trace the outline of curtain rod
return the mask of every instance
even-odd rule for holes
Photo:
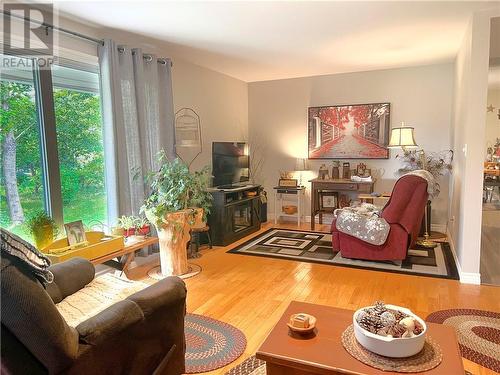
[[[151,54],[143,53],[143,59],[144,59],[149,62],[153,60],[153,56]],[[165,58],[157,58],[157,62],[166,65],[167,63],[167,59]],[[117,49],[120,53],[123,53],[125,50],[126,49],[122,46],[118,46]],[[135,55],[137,53],[133,50],[131,51],[132,55]],[[171,68],[173,65],[173,63],[170,59],[170,64]]]
[[[60,32],[68,34],[84,40],[92,42],[98,44],[104,45],[104,41],[100,39],[93,38],[80,33],[76,32],[63,28],[55,26],[54,25],[39,21],[26,17],[21,16],[7,12],[2,10],[1,13],[8,16],[26,21],[32,23],[40,25],[48,29],[56,30]]]
[[[43,22],[31,19],[31,18],[21,16],[7,12],[2,10],[1,13],[8,16],[26,21],[32,23],[40,25],[48,29],[48,28],[80,38],[97,44],[104,45],[104,40],[91,37],[87,36],[83,34],[59,27]],[[144,54],[144,59],[152,59],[151,55]],[[166,64],[166,61],[163,59],[158,59],[158,63]],[[121,46],[117,49],[121,52],[120,50]],[[173,62],[171,62],[171,66],[173,66]]]

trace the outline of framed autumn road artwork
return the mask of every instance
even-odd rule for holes
[[[389,158],[389,151],[387,147],[390,133],[390,103],[375,103],[370,104],[312,107],[308,108],[308,153],[309,159],[385,159]]]

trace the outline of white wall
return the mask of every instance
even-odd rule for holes
[[[455,155],[453,179],[450,184],[450,237],[458,258],[461,271],[461,279],[470,282],[479,283],[481,225],[482,217],[482,196],[483,164],[485,151],[486,103],[488,84],[488,75],[490,24],[491,12],[481,12],[473,15],[464,36],[456,61],[454,99],[453,124],[451,131],[452,142],[455,150]]]
[[[393,127],[404,121],[415,128],[416,140],[420,147],[428,151],[442,151],[450,148],[450,125],[453,84],[453,64],[439,65],[347,74],[330,75],[251,83],[249,85],[249,131],[251,139],[258,139],[267,144],[266,161],[263,172],[265,186],[271,193],[278,180],[280,170],[293,170],[296,157],[307,157],[307,108],[311,106],[387,102],[391,102],[391,122]],[[388,160],[350,160],[352,167],[361,161],[379,175],[374,189],[379,192],[390,191],[397,177],[395,173],[401,164],[395,157],[398,152],[393,150]],[[433,224],[447,224],[448,179],[444,177],[441,181],[441,194],[433,204]],[[326,161],[309,161],[311,172],[305,177],[312,178],[322,163],[330,163]],[[307,213],[310,210],[308,196]]]

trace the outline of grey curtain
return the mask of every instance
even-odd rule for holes
[[[101,79],[104,131],[104,142],[106,165],[106,180],[108,195],[108,221],[112,224],[119,215],[137,215],[147,193],[148,193],[144,178],[147,173],[158,169],[157,154],[164,148],[169,158],[174,158],[174,122],[171,68],[171,61],[142,53],[141,49],[131,49],[126,46],[118,46],[113,40],[105,40],[103,45],[98,48]]]

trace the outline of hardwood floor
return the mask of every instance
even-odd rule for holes
[[[500,286],[500,208],[498,208],[499,203],[493,204],[489,203],[487,209],[483,209],[482,220],[481,251],[480,269],[481,277],[481,283]]]
[[[461,307],[500,311],[500,289],[492,286],[478,286],[461,284],[457,281],[348,268],[226,253],[227,250],[244,241],[244,239],[228,247],[221,247],[210,250],[202,250],[203,257],[190,261],[201,266],[203,270],[199,275],[186,280],[188,291],[187,311],[209,316],[233,324],[244,332],[248,341],[247,347],[244,353],[238,360],[223,368],[208,374],[222,374],[248,357],[254,354],[285,309],[292,300],[321,304],[354,310],[378,300],[408,307],[423,318],[435,310]],[[471,362],[464,360],[466,369],[475,374],[493,374],[493,372]],[[328,226],[320,225],[315,230],[328,230]],[[297,228],[296,225],[279,225],[283,227]],[[309,230],[309,224],[304,224],[301,229]],[[269,224],[263,227],[262,231],[274,226]],[[140,272],[135,275],[141,277]]]

